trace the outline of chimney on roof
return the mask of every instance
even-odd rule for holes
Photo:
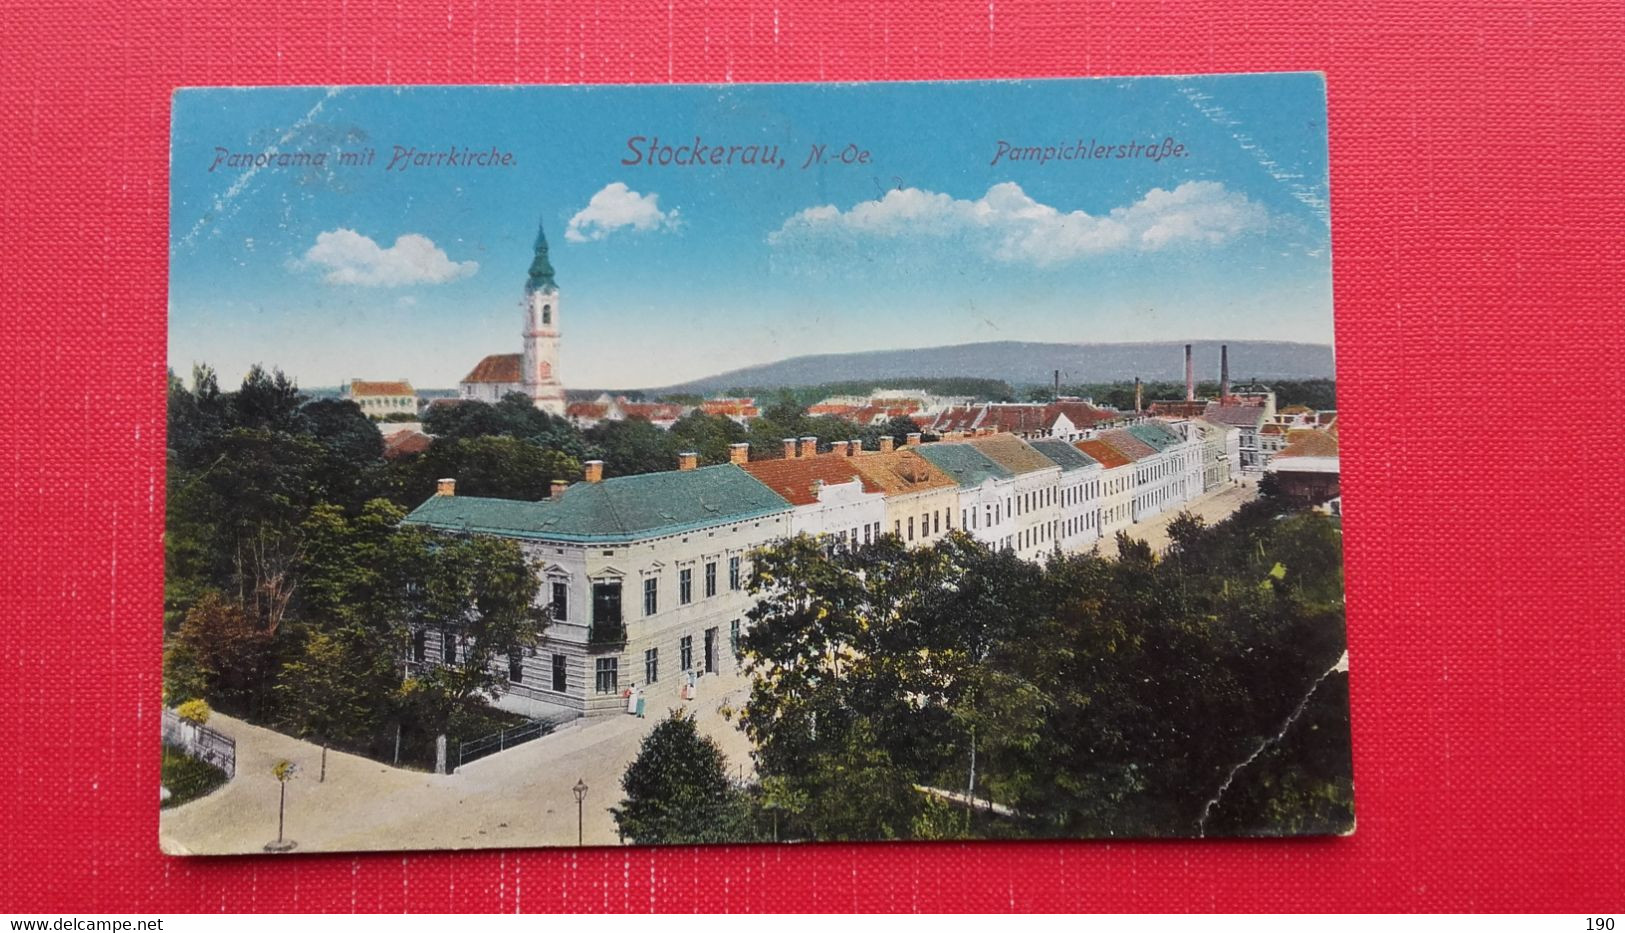
[[[565,480],[556,479],[551,481],[550,486],[550,499],[556,500],[562,497],[569,486],[569,482]]]
[[[804,458],[814,456],[816,453],[818,440],[816,436],[804,436],[800,438],[800,451],[799,456]]]
[[[602,481],[604,464],[602,460],[588,460],[583,463],[584,474],[584,478],[587,483],[598,483]]]
[[[1186,401],[1194,401],[1195,391],[1193,357],[1191,344],[1185,344],[1185,361]]]
[[[810,490],[814,499],[820,498],[825,482],[821,479],[814,479],[810,485]]]
[[[678,453],[678,471],[691,471],[697,468],[697,452],[687,451]]]
[[[456,482],[455,478],[441,478],[437,480],[436,495],[439,496],[451,497],[455,495],[455,490]]]
[[[748,462],[749,458],[749,448],[750,446],[748,442],[742,442],[740,443],[734,443],[729,445],[729,462],[733,464],[743,464]]]
[[[922,440],[922,436],[921,432],[911,432],[906,435],[906,442],[907,446],[919,446]]]
[[[884,453],[889,453],[893,451],[895,447],[895,438],[891,435],[884,435],[879,440],[879,452]]]
[[[796,454],[797,442],[796,438],[782,438],[783,454],[784,459],[796,459]]]
[[[850,457],[857,456],[862,450],[862,440],[854,438],[847,441],[846,448],[846,456]]]
[[[1225,404],[1225,399],[1229,396],[1230,390],[1227,349],[1227,345],[1221,345],[1221,366],[1219,395],[1221,404]]]
[[[1134,399],[1134,409],[1137,414],[1142,411],[1142,385],[1140,377],[1135,376]]]

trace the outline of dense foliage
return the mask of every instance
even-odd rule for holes
[[[170,377],[166,536],[166,703],[203,698],[218,709],[328,743],[380,755],[386,734],[431,738],[461,721],[482,721],[484,699],[503,690],[500,659],[535,642],[545,621],[532,607],[540,583],[514,543],[489,539],[454,539],[400,526],[407,504],[427,498],[435,471],[446,470],[491,495],[509,494],[522,484],[580,468],[569,454],[504,435],[451,437],[412,464],[386,464],[379,431],[353,403],[337,399],[307,400],[282,374],[253,369],[236,392],[221,392],[213,372],[200,367],[189,386]],[[458,663],[406,679],[403,665],[414,628],[457,634],[462,644]],[[422,754],[409,747],[405,758],[422,761]]]
[[[818,839],[935,838],[944,834],[942,808],[921,786],[966,793],[1020,814],[1002,824],[968,820],[961,833],[1040,836],[1191,835],[1212,829],[1233,833],[1342,830],[1352,823],[1344,680],[1324,676],[1344,651],[1340,540],[1334,527],[1317,512],[1277,517],[1275,504],[1260,501],[1213,528],[1183,515],[1171,527],[1172,545],[1162,559],[1125,536],[1120,559],[1058,555],[1040,567],[957,534],[930,548],[908,549],[892,538],[856,552],[831,552],[802,537],[767,549],[755,558],[750,588],[761,600],[742,646],[754,685],[743,723],[756,745],[759,772],[796,804],[781,815],[790,836]],[[1259,769],[1230,780],[1232,770],[1263,748]],[[1208,806],[1224,787],[1223,806]]]

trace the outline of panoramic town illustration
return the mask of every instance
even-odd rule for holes
[[[1318,75],[1219,78],[818,87],[287,89],[181,92],[175,106],[160,846],[171,854],[768,842],[1340,834],[1354,831],[1322,85]],[[935,142],[956,113],[1002,113],[984,133]],[[537,135],[541,126],[581,128],[567,155]],[[399,144],[430,125],[453,146]]]

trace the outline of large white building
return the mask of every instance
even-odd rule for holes
[[[515,540],[543,577],[541,603],[551,608],[551,620],[536,651],[507,659],[508,695],[519,698],[534,715],[604,715],[626,708],[621,693],[634,685],[651,696],[674,695],[693,678],[703,694],[706,675],[735,670],[737,646],[753,604],[745,590],[750,552],[771,542],[804,533],[836,548],[860,547],[893,533],[908,547],[930,544],[959,528],[985,543],[1030,560],[1085,550],[1101,537],[1188,500],[1202,491],[1202,442],[1156,420],[1079,441],[1024,439],[1004,433],[922,444],[917,433],[899,450],[883,437],[880,451],[861,451],[856,441],[836,441],[830,453],[817,454],[818,437],[785,438],[782,459],[751,461],[747,444],[733,444],[729,464],[699,468],[696,453],[682,453],[674,471],[603,479],[601,462],[587,462],[584,483],[557,483],[549,500],[529,502],[458,496],[452,479],[406,518],[406,524],[457,534],[491,535]],[[455,661],[463,647],[455,630],[415,631],[409,661],[416,666]]]
[[[523,307],[522,352],[517,354],[493,354],[482,359],[459,384],[460,398],[494,403],[512,392],[530,396],[536,407],[562,417],[566,414],[565,392],[558,373],[560,333],[560,295],[549,256],[545,232],[539,228],[524,293]]]

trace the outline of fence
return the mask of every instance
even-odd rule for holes
[[[209,727],[183,721],[172,709],[164,709],[162,716],[162,735],[164,744],[177,749],[192,757],[221,769],[229,779],[235,777],[235,743],[233,739]]]
[[[469,741],[458,743],[457,768],[475,760],[541,737],[552,732],[556,724],[547,719],[534,719],[517,726]]]

